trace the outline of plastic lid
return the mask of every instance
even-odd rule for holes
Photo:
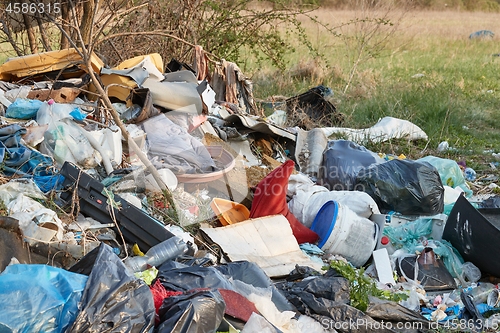
[[[318,247],[322,248],[324,246],[333,230],[337,219],[339,205],[334,201],[327,201],[321,208],[318,212],[311,226],[311,230],[317,233],[319,237]]]
[[[389,238],[386,236],[382,236],[380,241],[382,245],[386,245],[389,244]]]

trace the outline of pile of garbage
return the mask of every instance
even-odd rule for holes
[[[461,331],[497,330],[500,317],[500,299],[496,277],[500,277],[500,259],[496,258],[500,201],[494,196],[479,201],[471,188],[475,171],[448,159],[430,156],[416,160],[371,152],[362,144],[393,139],[428,140],[426,133],[408,121],[387,116],[368,129],[341,128],[343,118],[328,98],[332,90],[320,85],[280,103],[267,103],[266,113],[253,96],[252,83],[234,63],[218,61],[210,74],[208,60],[199,48],[191,65],[173,59],[165,66],[160,54],[137,56],[109,69],[95,53],[85,62],[77,49],[66,49],[10,59],[0,67],[0,293],[5,301],[0,316],[0,332],[369,332],[423,332],[450,329]]]

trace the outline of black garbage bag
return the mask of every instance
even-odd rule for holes
[[[308,279],[297,282],[289,282],[277,283],[276,285],[290,302],[303,314],[308,314],[311,307],[311,301],[315,304],[314,308],[320,308],[325,300],[341,303],[350,304],[350,292],[348,280],[342,277],[326,277],[322,276]]]
[[[280,311],[295,311],[293,307],[286,299],[276,288],[270,279],[261,268],[254,263],[246,261],[238,261],[215,267],[185,266],[179,263],[166,262],[158,268],[159,271],[157,277],[164,287],[171,290],[180,291],[185,291],[202,288],[235,290],[228,278],[241,281],[252,286],[262,288],[271,288],[272,292],[272,301]]]
[[[444,204],[444,189],[437,169],[426,162],[420,162],[409,160],[402,160],[396,159],[384,163],[361,169],[358,174],[355,190],[367,192],[375,201],[381,211],[395,211],[405,215],[435,215],[443,212]]]
[[[271,288],[272,292],[272,296],[271,300],[275,304],[279,311],[295,311],[295,309],[275,286],[273,282],[259,266],[252,262],[246,261],[237,261],[235,262],[231,262],[225,265],[220,265],[216,267],[225,277],[240,281],[258,288]]]
[[[428,328],[430,323],[424,316],[417,312],[411,310],[393,301],[385,300],[377,298],[378,297],[369,296],[370,302],[366,311],[365,310],[365,314],[377,320],[381,320],[395,322],[420,322],[424,325],[413,325],[415,327],[420,326]],[[412,325],[405,325],[408,327],[412,326]]]
[[[479,208],[491,209],[495,209],[500,208],[500,197],[499,195],[495,195],[486,199],[479,203]]]
[[[345,140],[333,140],[328,142],[327,147],[323,153],[323,159],[318,178],[320,184],[331,190],[345,190],[352,191],[356,183],[356,178],[360,170],[375,164],[385,163],[385,160],[381,158],[375,153],[351,141]]]
[[[148,286],[142,281],[129,272],[125,266],[109,245],[101,243],[101,245],[82,258],[79,262],[70,268],[71,272],[89,275],[81,300],[80,311],[71,328],[65,332],[70,333],[82,332],[90,333],[102,333],[125,332],[130,333],[151,332],[154,327],[155,309],[152,294]]]
[[[160,322],[155,332],[160,333],[215,333],[221,323],[224,316],[225,304],[221,294],[216,290],[200,290],[165,298],[159,310]]]
[[[391,329],[367,315],[362,311],[342,302],[337,302],[323,298],[319,299],[315,298],[312,294],[306,294],[309,295],[302,300],[309,306],[312,313],[312,317],[319,321],[320,323],[326,331],[333,331],[334,329],[338,332],[353,333],[370,333],[374,332],[389,333],[393,333],[397,331]]]
[[[171,263],[168,262],[159,266],[157,278],[166,289],[177,291],[187,291],[195,289],[207,288],[212,289],[227,289],[232,290],[233,288],[231,284],[223,274],[213,267],[187,266],[182,268],[182,264],[177,263],[175,266],[179,268],[173,268]]]

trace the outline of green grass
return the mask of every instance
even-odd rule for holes
[[[370,145],[370,149],[380,152],[399,154],[403,153],[414,159],[429,154],[459,160],[464,160],[479,171],[490,172],[489,162],[494,162],[491,152],[484,153],[485,149],[500,153],[500,57],[493,55],[500,53],[498,36],[490,40],[469,40],[467,31],[459,13],[441,13],[450,25],[443,27],[428,27],[429,21],[413,23],[410,28],[398,30],[387,46],[373,58],[360,61],[357,73],[348,90],[344,93],[355,43],[346,46],[342,38],[319,32],[314,27],[310,27],[311,40],[315,40],[324,56],[316,64],[316,73],[306,65],[312,58],[303,47],[297,46],[298,52],[287,55],[289,66],[284,72],[267,66],[252,64],[249,60],[245,63],[247,71],[253,74],[256,98],[264,99],[274,95],[291,96],[305,91],[312,86],[323,84],[331,88],[335,94],[333,101],[339,111],[345,115],[345,127],[362,128],[372,126],[380,117],[391,116],[408,120],[422,128],[429,137],[429,142],[392,142],[374,145]],[[438,144],[446,140],[454,150],[441,154],[436,151]],[[296,75],[297,68],[306,71],[305,75]],[[471,17],[487,15],[483,13],[468,13]],[[414,74],[423,74],[422,78],[413,78]],[[476,28],[477,24],[470,27],[468,31]],[[426,28],[431,31],[421,34]]]

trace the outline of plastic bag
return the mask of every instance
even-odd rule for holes
[[[71,115],[72,111],[77,118],[82,118],[83,114],[81,110],[79,110],[79,106],[85,102],[82,99],[78,98],[72,103],[66,103],[44,102],[41,105],[36,115],[36,120],[39,125],[50,124],[64,118],[69,118],[74,117]],[[81,113],[80,117],[76,116]]]
[[[431,165],[425,162],[419,162],[408,160],[400,160],[396,159],[387,162],[362,169],[358,172],[357,182],[355,189],[360,191],[367,192],[376,202],[380,210],[392,211],[396,211],[404,215],[435,215],[443,212],[444,206],[444,189],[438,171]]]
[[[323,153],[323,160],[322,165],[319,171],[319,183],[330,190],[345,190],[352,191],[356,183],[356,179],[358,172],[362,169],[375,164],[386,162],[376,154],[357,144],[351,141],[343,140],[335,140],[329,141],[326,149]]]
[[[209,291],[205,290],[201,290],[166,298],[159,310],[160,319],[160,323],[157,329],[157,333],[196,333],[215,332],[221,323],[224,316],[225,304],[221,294],[216,290]]]
[[[65,270],[47,265],[22,264],[8,265],[0,277],[0,297],[2,301],[2,309],[0,313],[0,332],[4,333],[25,332],[38,332],[53,333],[64,332],[74,321],[77,315],[79,302],[86,284],[88,277],[84,275],[69,272]]]
[[[86,169],[94,168],[97,164],[97,163],[94,149],[87,138],[83,133],[81,128],[69,118],[65,118],[58,121],[52,121],[44,135],[44,140],[41,144],[41,151],[54,157],[57,163],[61,165],[66,161],[67,161],[77,164]]]
[[[28,99],[18,98],[7,108],[6,113],[6,117],[10,118],[19,119],[30,119],[35,117],[38,111],[43,104],[43,102],[36,100],[32,100]]]
[[[80,311],[73,325],[67,331],[68,333],[75,332],[98,333],[103,332],[114,333],[123,332],[134,333],[151,332],[154,325],[155,308],[152,294],[147,285],[141,280],[134,277],[127,269],[120,259],[109,245],[102,243],[99,247],[93,250],[72,267],[70,271],[89,275],[81,301]]]
[[[417,160],[417,162],[427,162],[436,168],[438,171],[443,185],[449,186],[453,188],[460,187],[465,193],[467,197],[471,197],[473,193],[468,186],[465,180],[464,175],[458,164],[453,160],[441,158],[433,156],[427,156]]]

